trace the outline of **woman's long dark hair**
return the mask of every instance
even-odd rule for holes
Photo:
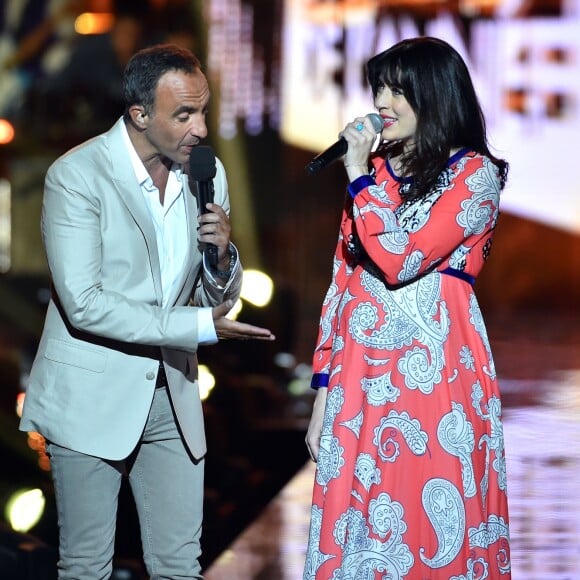
[[[435,184],[440,173],[445,167],[452,149],[466,147],[485,155],[498,167],[502,190],[507,179],[508,163],[492,155],[488,147],[485,119],[466,64],[456,50],[444,41],[431,37],[419,37],[402,41],[370,59],[367,64],[367,78],[375,97],[382,85],[400,88],[417,117],[417,125],[414,150],[401,156],[403,174],[414,177],[409,195],[413,197],[425,195]],[[381,148],[380,154],[400,154],[400,143],[390,141]]]

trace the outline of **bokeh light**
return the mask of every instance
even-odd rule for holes
[[[5,145],[13,141],[15,135],[15,131],[13,126],[8,120],[4,119],[0,119],[0,145]]]
[[[255,306],[262,307],[266,306],[271,300],[274,288],[272,279],[266,274],[258,270],[244,270],[244,275],[241,293],[241,297]]]
[[[46,501],[44,494],[39,488],[34,489],[20,490],[14,493],[7,502],[5,515],[11,526],[15,530],[21,532],[27,532],[38,523],[44,512]]]
[[[214,376],[206,365],[200,364],[198,367],[198,380],[201,400],[204,401],[206,400],[215,386],[216,381]]]

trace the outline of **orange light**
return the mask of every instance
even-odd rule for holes
[[[45,439],[40,433],[36,432],[29,432],[27,440],[28,440],[28,445],[31,449],[40,453],[44,453],[45,447]]]
[[[0,119],[0,145],[9,144],[13,139],[15,134],[15,130],[10,122],[4,119]]]
[[[24,404],[25,394],[26,393],[22,392],[17,395],[16,402],[16,413],[19,418],[22,416],[23,404]]]
[[[42,470],[46,471],[50,471],[50,461],[46,453],[46,441],[44,437],[40,434],[36,432],[29,432],[27,440],[29,447],[37,453],[38,457],[38,465]]]
[[[38,461],[38,465],[41,470],[45,471],[49,471],[51,470],[49,457],[45,454],[41,455],[39,455]]]
[[[76,18],[74,27],[76,32],[79,34],[85,35],[102,34],[108,32],[112,27],[114,19],[113,14],[109,13],[94,13],[86,12],[81,14]]]

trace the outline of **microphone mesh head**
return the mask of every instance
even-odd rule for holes
[[[216,160],[214,152],[212,148],[208,146],[195,146],[192,150],[189,161],[189,176],[196,181],[207,181],[213,179],[216,174]]]
[[[378,114],[376,113],[372,113],[367,115],[367,117],[371,122],[373,128],[377,134],[382,132],[384,124],[382,117]]]

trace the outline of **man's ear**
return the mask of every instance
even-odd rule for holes
[[[134,105],[129,108],[129,114],[132,121],[138,128],[145,128],[146,126],[147,114],[143,106],[139,105]]]

